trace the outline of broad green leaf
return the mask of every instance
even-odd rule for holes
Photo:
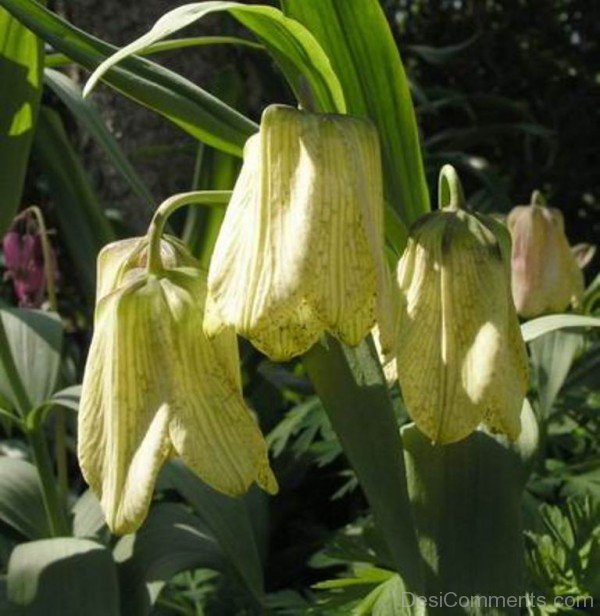
[[[115,565],[108,550],[99,544],[88,540],[66,537],[36,541],[17,545],[11,556],[8,569],[8,597],[10,602],[18,607],[15,613],[27,616],[119,616],[119,591]]]
[[[224,151],[240,156],[246,139],[259,129],[254,123],[220,101],[188,80],[157,64],[141,58],[129,58],[106,74],[102,79],[109,85],[135,101],[157,112],[196,138]],[[103,61],[118,49],[73,26],[33,0],[0,0],[0,4],[41,38],[80,65],[91,71]]]
[[[149,32],[123,48],[102,63],[93,73],[84,89],[84,95],[90,91],[107,70],[129,56],[140,52],[151,45],[192,24],[211,13],[226,11],[254,33],[262,42],[280,66],[299,101],[316,105],[321,111],[336,111],[341,113],[345,111],[344,95],[337,77],[332,69],[328,58],[319,44],[307,29],[295,20],[285,17],[282,12],[272,7],[259,5],[250,6],[237,2],[211,0],[204,2],[197,2],[181,6],[163,15]],[[307,94],[306,84],[311,89]]]
[[[91,490],[87,489],[79,498],[76,502],[71,511],[73,518],[73,533],[75,537],[88,538],[97,538],[101,535],[101,531],[106,530],[106,525],[105,518],[98,500]]]
[[[58,71],[50,69],[44,69],[44,82],[61,100],[73,114],[76,120],[89,132],[92,137],[104,151],[114,166],[115,170],[119,172],[142,202],[151,210],[154,206],[154,199],[143,181],[139,176],[123,152],[118,143],[106,126],[101,116],[91,102],[83,99],[79,88],[69,77]]]
[[[34,465],[24,460],[5,457],[0,457],[0,520],[14,529],[28,539],[33,540],[50,536],[38,474]]]
[[[10,401],[14,408],[26,413],[36,406],[43,403],[54,392],[59,372],[63,333],[61,319],[55,314],[39,310],[6,308],[0,310],[0,318],[5,331],[10,352],[16,372],[26,393],[29,408],[21,408],[18,391],[19,384],[14,383],[11,368],[0,361],[0,395]]]
[[[541,317],[528,321],[521,325],[521,330],[524,341],[529,342],[549,332],[563,328],[582,327],[600,327],[600,318],[582,315],[572,314],[555,314]]]
[[[176,574],[183,571],[198,568],[209,568],[219,570],[223,568],[223,557],[216,540],[202,522],[181,505],[166,503],[154,506],[142,528],[137,533],[122,537],[114,548],[114,557],[119,566],[119,577],[121,584],[122,615],[131,616],[144,616],[149,614],[164,584]]]
[[[476,432],[460,442],[444,445],[434,445],[411,423],[402,429],[408,481],[421,550],[426,563],[426,594],[432,596],[450,592],[465,596],[490,595],[504,597],[521,595],[524,575],[521,500],[525,481],[521,462],[517,453],[483,432]],[[518,610],[498,611],[498,615],[519,614]]]
[[[192,506],[197,514],[210,529],[223,552],[229,559],[250,590],[260,600],[263,592],[262,566],[246,499],[231,498],[217,492],[205,484],[178,460],[167,465],[163,470],[162,482],[177,490]]]
[[[553,405],[567,377],[575,358],[582,351],[584,344],[584,336],[578,332],[554,330],[538,337],[530,342],[529,347],[531,355],[531,365],[536,376],[540,415],[545,421],[550,413]]]
[[[0,237],[3,236],[21,203],[22,191],[42,88],[41,75],[43,60],[42,44],[33,33],[28,30],[4,10],[0,8],[0,200]]]
[[[79,158],[70,143],[59,115],[50,108],[42,107],[39,114],[38,127],[34,141],[33,154],[48,185],[54,205],[60,232],[77,272],[83,289],[89,301],[93,298],[95,289],[96,259],[99,250],[106,244],[115,239],[114,233],[91,186],[88,178]]]
[[[354,350],[340,344],[328,336],[325,342],[316,344],[303,356],[303,363],[328,416],[371,507],[374,519],[386,542],[395,564],[407,588],[418,592],[421,588],[421,564],[406,483],[403,449],[391,400],[372,341],[364,342]]]
[[[281,0],[286,14],[298,20],[310,30],[325,50],[342,85],[348,113],[371,118],[379,129],[382,145],[386,198],[407,226],[430,209],[429,199],[414,109],[404,68],[386,18],[378,0]]]

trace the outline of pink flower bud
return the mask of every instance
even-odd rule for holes
[[[564,230],[563,217],[559,210],[544,206],[535,192],[531,205],[515,207],[509,214],[507,222],[512,238],[512,256],[511,260],[513,297],[518,314],[526,319],[548,313],[565,311],[570,305],[577,305],[584,291],[584,282],[583,275],[569,246]]]

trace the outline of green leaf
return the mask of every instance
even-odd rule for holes
[[[25,413],[46,400],[54,392],[59,372],[63,335],[62,323],[58,315],[40,310],[22,309],[0,309],[0,318],[6,334],[9,349],[17,375],[25,391],[29,408],[22,408],[18,390],[19,384],[14,383],[11,368],[0,362],[0,395],[12,403],[14,407]]]
[[[127,535],[120,539],[114,549],[114,557],[119,565],[119,578],[121,582],[122,614],[129,616],[144,616],[149,614],[164,584],[177,573],[194,568],[207,568],[219,570],[223,568],[223,557],[216,540],[201,521],[179,504],[166,503],[154,506],[142,528],[135,534]]]
[[[22,192],[42,89],[41,76],[43,61],[43,52],[42,45],[35,35],[10,16],[5,10],[0,9],[0,200],[0,237],[2,237],[10,224],[21,202]]]
[[[119,616],[119,592],[115,565],[108,550],[99,544],[88,540],[64,537],[37,541],[17,545],[11,556],[8,569],[8,598],[11,603],[22,608],[15,613],[25,616],[106,616]]]
[[[72,385],[55,393],[49,401],[49,403],[78,412],[79,406],[81,394],[81,385]]]
[[[295,20],[285,17],[282,12],[272,7],[259,5],[250,6],[235,2],[215,0],[188,4],[177,8],[163,15],[149,32],[126,46],[102,63],[93,73],[84,89],[84,96],[91,91],[99,79],[112,67],[129,56],[138,53],[161,40],[201,19],[211,13],[225,11],[229,13],[250,30],[259,38],[280,66],[298,100],[312,102],[322,111],[330,111],[345,112],[344,96],[338,78],[332,69],[328,58],[319,44],[307,29]],[[306,93],[306,83],[311,88],[307,98]]]
[[[44,69],[44,82],[61,100],[73,114],[76,120],[89,132],[92,137],[105,152],[114,166],[115,170],[119,172],[142,202],[150,209],[154,209],[154,200],[150,192],[121,149],[117,141],[108,129],[99,113],[91,102],[82,98],[80,90],[77,86],[69,77],[58,71],[50,69]]]
[[[84,292],[90,303],[95,291],[96,257],[102,247],[115,239],[114,233],[91,186],[88,178],[79,158],[70,143],[59,115],[50,108],[41,107],[38,123],[38,128],[34,142],[34,157],[47,181],[56,209],[56,215],[61,236],[75,266]]]
[[[373,119],[381,135],[386,197],[407,226],[430,209],[429,199],[415,115],[407,78],[388,23],[378,0],[281,0],[285,12],[305,25],[313,34],[325,50],[342,85],[348,113]]]
[[[179,461],[175,461],[165,466],[162,476],[163,485],[173,487],[187,500],[211,531],[223,552],[237,571],[255,597],[261,600],[263,593],[262,566],[247,502],[242,498],[232,498],[219,493],[205,484]]]
[[[157,112],[196,138],[224,151],[241,156],[244,142],[259,129],[254,123],[220,101],[188,80],[157,64],[141,58],[131,58],[109,71],[102,79],[109,85],[135,101]],[[56,49],[87,69],[92,70],[115,52],[116,48],[78,29],[32,0],[0,0],[0,5],[6,8],[9,12]]]
[[[460,442],[444,445],[434,445],[411,423],[402,429],[409,487],[419,536],[421,551],[426,562],[426,591],[430,596],[451,592],[461,595],[519,596],[522,591],[522,579],[524,574],[521,511],[521,501],[525,478],[519,454],[483,432],[476,432]],[[510,611],[499,611],[497,615],[519,613]]]
[[[531,356],[531,364],[537,380],[537,390],[541,417],[547,420],[555,400],[567,377],[575,358],[582,351],[584,344],[584,336],[577,332],[568,332],[556,330],[547,333],[533,340],[529,345]]]
[[[188,37],[160,42],[151,46],[139,55],[149,55],[200,46],[215,45],[223,44],[228,45],[235,45],[253,49],[264,50],[264,46],[249,40],[237,37],[223,36],[203,36],[201,37]],[[71,62],[69,58],[63,54],[51,54],[46,56],[44,64],[46,68],[54,68],[63,66]]]
[[[97,538],[101,535],[101,531],[106,530],[106,522],[99,501],[89,488],[78,499],[72,509],[73,521],[73,532],[74,536],[84,538]]]
[[[574,314],[555,314],[541,317],[528,321],[521,325],[521,330],[524,341],[529,342],[549,332],[563,328],[582,327],[600,327],[600,318]]]
[[[0,457],[0,520],[31,540],[43,538],[50,536],[38,474],[34,465],[24,460],[5,457]]]
[[[344,346],[328,336],[325,342],[315,344],[303,357],[303,363],[328,415],[332,425],[367,497],[375,520],[386,542],[399,573],[409,589],[419,591],[421,587],[421,564],[406,483],[402,444],[392,404],[373,343],[365,341],[354,350]]]

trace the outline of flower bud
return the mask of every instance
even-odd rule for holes
[[[569,246],[564,230],[563,216],[558,209],[545,207],[538,193],[534,193],[531,205],[515,207],[509,214],[507,222],[512,238],[512,292],[517,311],[522,317],[529,318],[548,313],[565,311],[570,305],[578,305],[584,291],[584,281],[583,274]]]
[[[163,269],[159,274],[149,273],[143,266],[147,243],[143,237],[111,244],[100,254],[95,328],[84,377],[79,418],[79,461],[84,476],[99,499],[111,530],[119,534],[136,531],[146,516],[158,472],[169,456],[177,455],[209,485],[221,492],[234,496],[244,494],[254,481],[271,493],[278,491],[276,481],[269,466],[266,444],[252,415],[243,400],[235,333],[229,329],[208,341],[202,327],[206,290],[205,282],[193,259],[176,240],[169,238],[162,242]]]
[[[325,331],[350,345],[356,345],[366,336],[377,319],[387,342],[394,315],[388,304],[391,290],[388,270],[384,261],[383,206],[380,153],[376,130],[368,121],[347,116],[312,114],[274,105],[264,112],[259,134],[250,138],[245,146],[244,163],[222,225],[209,268],[208,285],[212,308],[205,319],[206,332],[213,333],[224,325],[231,325],[273,360],[285,360],[307,351]]]
[[[399,381],[408,411],[420,430],[436,443],[450,443],[466,437],[484,421],[493,431],[502,432],[514,441],[520,433],[520,414],[528,382],[526,353],[510,292],[509,275],[510,238],[500,223],[488,217],[470,213],[460,208],[460,188],[453,168],[442,169],[441,186],[445,181],[454,184],[454,197],[450,206],[424,216],[413,225],[407,247],[398,265],[398,282],[404,306],[399,320],[396,363]]]

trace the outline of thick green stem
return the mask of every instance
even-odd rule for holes
[[[304,355],[303,361],[310,378],[323,404],[350,463],[354,469],[370,505],[374,519],[387,544],[396,567],[408,590],[419,593],[422,589],[422,562],[419,552],[411,506],[409,500],[403,455],[403,447],[392,405],[372,340],[362,343],[357,349],[351,349],[328,337],[325,344],[318,343]]]
[[[219,206],[227,204],[231,196],[231,191],[195,191],[191,192],[177,194],[164,201],[157,209],[153,217],[148,230],[149,243],[147,268],[149,273],[160,275],[164,269],[162,262],[160,244],[166,221],[173,212],[187,205],[192,204],[207,206]]]
[[[37,468],[41,485],[44,504],[52,536],[68,536],[70,533],[64,509],[61,502],[52,468],[52,464],[48,449],[41,426],[37,426],[26,431],[32,452],[34,461]]]
[[[476,432],[460,442],[444,445],[435,445],[412,424],[402,429],[409,487],[423,557],[426,563],[426,595],[438,597],[453,592],[455,596],[508,598],[521,596],[524,588],[524,550],[521,511],[523,490],[527,473],[516,447],[507,445],[502,438],[496,438],[482,432]],[[461,614],[477,616],[518,615],[519,607],[496,610],[493,606],[460,610]]]

